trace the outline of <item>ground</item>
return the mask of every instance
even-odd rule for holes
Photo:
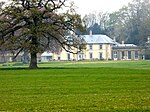
[[[40,70],[33,70],[27,69],[27,65],[23,65],[14,63],[10,63],[4,64],[0,66],[0,112],[32,112],[82,112],[106,112],[110,111],[111,112],[115,111],[124,112],[146,112],[150,111],[150,61],[93,61],[95,62],[88,61],[80,62],[59,62],[39,63]]]

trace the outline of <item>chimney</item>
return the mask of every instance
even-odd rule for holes
[[[114,42],[116,42],[116,37],[113,38]]]
[[[92,30],[90,30],[90,37],[92,37]]]
[[[122,44],[124,44],[124,41],[122,41]]]
[[[146,42],[150,43],[150,35],[147,40],[149,40]]]

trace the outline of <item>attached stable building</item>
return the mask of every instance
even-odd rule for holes
[[[139,60],[140,58],[140,52],[141,52],[139,47],[133,44],[123,44],[125,43],[121,44],[115,45],[112,47],[113,52],[112,57],[113,55],[113,60]]]

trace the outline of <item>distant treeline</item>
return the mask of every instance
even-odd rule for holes
[[[125,43],[132,43],[138,45],[144,45],[145,42],[147,42],[147,37],[150,36],[150,1],[148,0],[134,0],[126,6],[124,6],[120,9],[117,11],[110,13],[104,12],[94,13],[94,12],[87,15],[85,15],[83,19],[86,25],[87,29],[88,30],[84,33],[89,35],[89,31],[92,30],[93,34],[105,34],[113,38],[115,37],[118,42],[125,41]]]

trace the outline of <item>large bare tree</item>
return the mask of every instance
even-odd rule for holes
[[[66,48],[71,47],[78,48],[83,48],[78,46],[82,45],[82,40],[79,36],[77,37],[73,34],[76,34],[76,31],[83,31],[84,29],[82,21],[79,15],[75,12],[74,6],[73,2],[69,4],[69,1],[65,0],[11,0],[11,2],[7,5],[4,4],[0,11],[0,47],[2,48],[6,48],[6,49],[18,51],[18,53],[16,53],[16,56],[22,51],[25,49],[29,51],[30,53],[31,58],[29,67],[32,68],[37,68],[37,53],[41,53],[48,50],[48,51],[55,52],[60,52],[62,47],[63,48],[68,51]],[[71,36],[67,36],[65,35],[69,35],[72,34]],[[82,49],[79,49],[77,52],[81,50]]]

